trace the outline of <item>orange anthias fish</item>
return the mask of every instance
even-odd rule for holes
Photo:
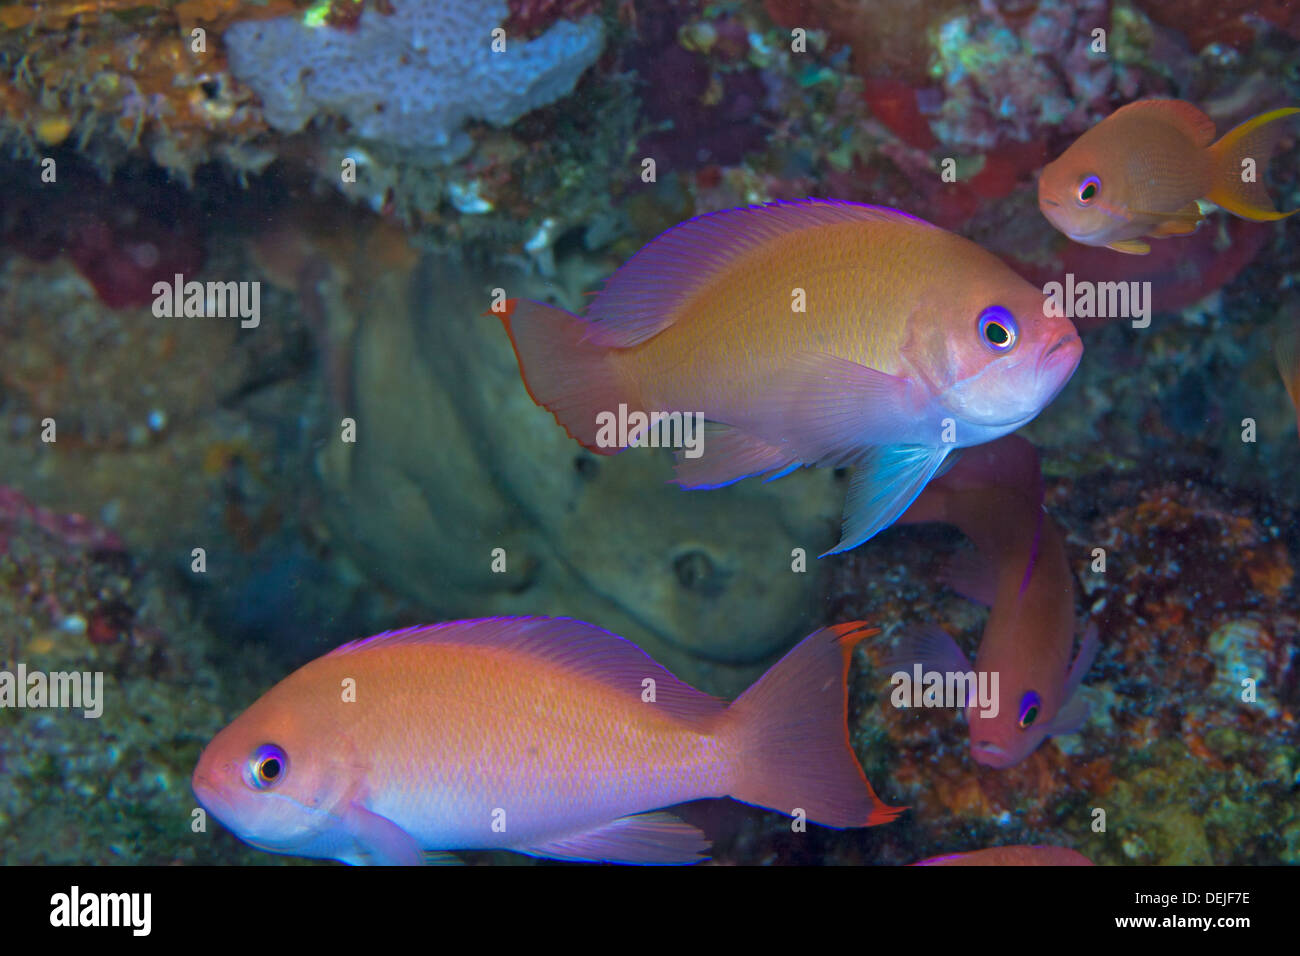
[[[1193,104],[1173,99],[1147,99],[1124,106],[1084,133],[1060,157],[1045,167],[1038,182],[1040,210],[1055,227],[1080,244],[1108,247],[1129,254],[1147,254],[1151,246],[1140,237],[1162,238],[1192,233],[1204,218],[1198,200],[1208,201],[1246,220],[1267,221],[1285,218],[1297,211],[1277,212],[1264,184],[1265,167],[1285,127],[1275,121],[1300,112],[1297,108],[1275,109],[1244,122],[1215,142],[1215,123]]]
[[[902,810],[883,805],[867,782],[848,742],[846,680],[852,646],[876,631],[856,622],[822,629],[810,634],[731,706],[685,685],[629,641],[577,620],[543,618],[500,618],[460,621],[385,634],[342,646],[283,679],[209,742],[192,777],[199,801],[239,838],[268,851],[354,863],[415,864],[451,849],[502,848],[542,857],[643,864],[696,863],[709,848],[701,831],[658,809],[701,798],[728,796],[833,827],[869,826],[890,821]]]
[[[845,202],[810,200],[728,210],[685,222],[653,240],[614,274],[581,318],[549,305],[513,299],[503,316],[528,390],[582,445],[609,455],[622,448],[606,428],[614,416],[692,415],[711,423],[703,449],[679,454],[676,481],[687,488],[719,487],[752,475],[778,477],[803,466],[855,465],[836,553],[858,546],[891,524],[941,468],[951,450],[990,441],[1033,419],[1065,385],[1079,362],[1083,347],[1069,319],[1044,316],[1042,293],[972,242],[894,210]]]
[[[1283,321],[1277,333],[1275,348],[1275,354],[1277,365],[1288,394],[1296,410],[1298,434],[1300,431],[1300,318],[1293,317]]]
[[[949,580],[957,591],[991,608],[973,667],[948,633],[936,627],[917,630],[905,636],[892,663],[906,669],[919,662],[926,671],[997,674],[998,706],[986,712],[970,703],[966,708],[972,757],[981,764],[999,768],[1011,767],[1032,753],[1048,735],[1074,732],[1087,719],[1088,707],[1077,691],[1100,646],[1094,630],[1089,629],[1071,666],[1075,627],[1073,578],[1060,530],[1043,509],[1040,465],[1035,448],[1019,436],[1009,436],[966,453],[950,471],[934,482],[903,517],[904,523],[939,522],[955,524],[977,547],[978,559],[953,565]]]
[[[991,848],[930,858],[910,865],[917,866],[1093,866],[1093,862],[1077,851],[1063,847],[1018,845]]]

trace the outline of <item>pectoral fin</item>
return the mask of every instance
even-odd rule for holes
[[[939,470],[953,446],[890,445],[870,449],[859,462],[852,477],[844,508],[841,539],[837,545],[821,556],[843,552],[859,546],[895,522],[912,503]]]
[[[791,460],[821,467],[836,467],[856,462],[865,447],[906,441],[927,400],[925,391],[906,378],[891,375],[849,360],[822,352],[800,352],[789,356],[784,367],[773,373],[767,387],[730,423],[779,446]]]
[[[1186,207],[1160,221],[1147,235],[1156,238],[1191,234],[1196,231],[1203,219],[1199,205],[1195,201]]]
[[[920,664],[924,672],[965,673],[973,670],[972,664],[949,633],[936,625],[921,625],[904,631],[890,657],[885,660],[882,666],[885,671],[890,673],[901,671],[911,675],[915,664]],[[964,708],[967,701],[960,701],[959,706]]]
[[[1084,725],[1090,712],[1090,707],[1087,701],[1080,695],[1076,693],[1061,708],[1050,722],[1044,728],[1048,736],[1054,736],[1075,733]]]
[[[1092,665],[1101,647],[1099,640],[1097,628],[1095,622],[1090,622],[1081,641],[1079,651],[1067,675],[1064,690],[1065,699],[1073,697],[1082,683],[1084,677]]]
[[[1107,244],[1108,248],[1122,253],[1138,255],[1147,255],[1150,251],[1150,245],[1142,240],[1136,239],[1128,239],[1126,240],[1117,240]]]
[[[373,812],[358,804],[352,803],[341,817],[343,829],[351,839],[352,846],[339,855],[340,861],[353,865],[419,866],[425,863],[424,854],[412,836],[391,820]]]
[[[1079,692],[1083,679],[1101,649],[1095,623],[1090,623],[1080,644],[1079,651],[1067,675],[1063,691],[1063,705],[1047,726],[1047,734],[1054,735],[1073,733],[1079,730],[1086,721],[1090,711],[1089,704]]]

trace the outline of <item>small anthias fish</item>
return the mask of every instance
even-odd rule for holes
[[[938,628],[922,628],[905,635],[891,664],[908,669],[918,662],[926,672],[998,674],[998,706],[986,712],[972,704],[966,707],[972,757],[981,764],[999,768],[1011,767],[1032,753],[1047,736],[1076,731],[1086,719],[1089,708],[1077,691],[1100,646],[1093,628],[1085,636],[1072,666],[1070,660],[1075,631],[1073,578],[1060,530],[1043,509],[1040,465],[1035,448],[1017,435],[968,451],[947,473],[932,483],[903,518],[906,523],[939,522],[955,524],[976,546],[978,557],[954,564],[949,573],[952,586],[965,596],[991,607],[973,667],[948,633]]]
[[[838,828],[885,824],[902,811],[882,804],[867,782],[848,742],[846,680],[853,645],[876,631],[856,622],[818,630],[803,640],[731,706],[685,685],[629,641],[577,620],[542,618],[497,618],[461,621],[390,633],[350,643],[306,665],[272,688],[210,742],[193,773],[193,791],[210,812],[247,843],[272,852],[373,864],[416,864],[451,849],[508,849],[541,857],[646,864],[692,863],[702,859],[709,846],[701,831],[658,809],[701,798],[728,796]]]
[[[950,854],[926,859],[910,865],[917,866],[1093,866],[1093,862],[1077,851],[1063,847],[1018,845],[989,848],[970,852]]]
[[[685,222],[653,240],[614,274],[581,318],[549,305],[514,299],[503,316],[531,397],[554,414],[571,436],[596,453],[616,453],[601,425],[618,412],[699,415],[711,425],[697,458],[679,453],[676,481],[686,488],[715,488],[756,474],[776,478],[804,466],[854,466],[840,540],[830,553],[848,550],[866,541],[896,520],[956,448],[988,442],[1032,420],[1065,385],[1079,362],[1083,347],[1069,319],[1044,316],[1042,293],[974,243],[895,210],[838,201],[806,200],[728,210]]]
[[[1300,317],[1291,316],[1283,319],[1276,332],[1275,353],[1278,369],[1290,398],[1296,410],[1298,434],[1300,432]]]
[[[1266,165],[1287,126],[1276,121],[1300,112],[1297,108],[1278,109],[1256,116],[1233,129],[1216,142],[1214,121],[1192,104],[1173,99],[1146,99],[1124,106],[1084,133],[1059,158],[1045,166],[1038,183],[1040,210],[1057,229],[1081,244],[1106,247],[1129,254],[1147,254],[1151,246],[1140,237],[1162,238],[1192,233],[1204,218],[1198,199],[1212,203],[1242,218],[1257,221],[1278,220],[1296,212],[1277,212],[1264,183]]]

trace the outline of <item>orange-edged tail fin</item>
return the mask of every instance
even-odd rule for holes
[[[867,826],[891,822],[904,808],[889,807],[879,799],[868,782],[850,745],[847,724],[847,676],[853,647],[864,638],[880,632],[860,621],[821,629],[805,638],[729,707],[728,713],[737,746],[735,775],[731,794],[735,799],[792,815],[801,809],[812,822],[839,828]]]
[[[1261,114],[1235,127],[1209,148],[1212,156],[1212,180],[1208,200],[1239,217],[1254,221],[1272,221],[1286,218],[1300,209],[1278,212],[1264,185],[1265,169],[1278,141],[1287,129],[1275,121],[1300,113],[1300,108],[1282,108]]]
[[[550,411],[570,436],[595,453],[615,454],[620,447],[603,447],[596,442],[599,429],[597,417],[602,413],[618,414],[620,404],[627,404],[629,411],[637,409],[637,398],[631,394],[607,348],[583,340],[589,326],[584,320],[560,308],[526,300],[507,300],[505,312],[493,312],[502,322],[513,346],[525,387],[533,401]]]

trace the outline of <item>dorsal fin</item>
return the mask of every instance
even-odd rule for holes
[[[1131,116],[1143,116],[1173,125],[1182,130],[1198,147],[1207,147],[1214,141],[1216,130],[1214,121],[1196,106],[1183,100],[1160,98],[1153,98],[1138,101],[1125,105],[1111,115],[1127,114]]]
[[[640,700],[646,678],[654,679],[655,706],[699,729],[706,729],[727,707],[726,702],[698,691],[679,679],[632,642],[593,625],[569,618],[529,617],[498,617],[455,621],[388,632],[344,644],[324,656],[328,657],[381,652],[395,647],[434,644],[448,646],[492,648],[520,656],[520,666],[527,666],[529,660],[546,662],[573,675],[593,680]]]
[[[781,201],[721,211],[691,219],[672,228],[652,240],[611,276],[603,289],[592,300],[583,316],[590,324],[583,341],[607,347],[627,349],[651,338],[675,322],[688,302],[742,257],[771,241],[794,232],[838,223],[870,221],[906,223],[925,228],[936,228],[908,214],[888,208],[835,200],[810,199],[795,201]]]

